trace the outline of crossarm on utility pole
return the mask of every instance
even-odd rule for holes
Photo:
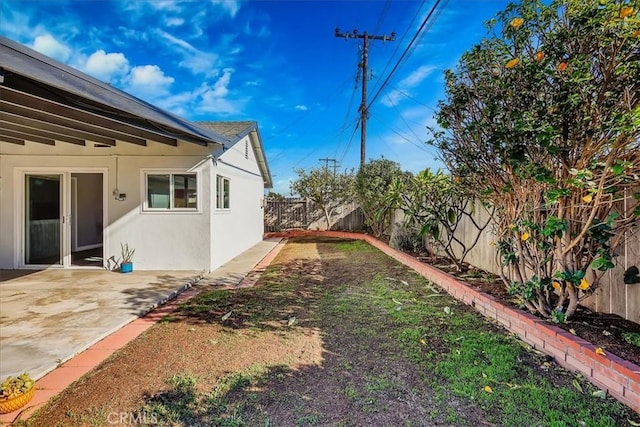
[[[335,28],[335,37],[348,39],[352,38],[359,39],[363,39],[363,47],[362,60],[359,65],[362,69],[362,94],[361,103],[359,109],[360,114],[361,132],[360,168],[366,163],[366,144],[367,122],[368,117],[367,98],[368,64],[368,54],[369,40],[394,41],[395,39],[395,32],[392,32],[390,36],[384,35],[370,35],[366,31],[362,34],[358,34],[357,29],[354,29],[352,33],[344,33],[340,32],[339,28]]]

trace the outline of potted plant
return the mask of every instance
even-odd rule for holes
[[[120,269],[121,273],[129,273],[133,271],[133,266],[132,259],[135,252],[135,249],[129,247],[127,243],[121,243],[121,256]]]
[[[9,376],[4,380],[0,386],[0,414],[4,414],[12,412],[27,404],[31,399],[35,392],[35,382],[28,373],[24,373],[16,377]]]

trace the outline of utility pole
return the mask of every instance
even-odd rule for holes
[[[327,169],[329,168],[328,164],[330,163],[328,162],[333,162],[333,167],[332,165],[333,170],[334,178],[337,172],[337,169],[339,166],[336,159],[330,158],[320,158],[319,161],[324,162],[325,162],[325,169]]]
[[[366,163],[366,135],[368,114],[367,105],[367,92],[368,70],[368,56],[369,40],[382,40],[383,42],[395,40],[395,32],[392,32],[390,36],[384,35],[370,35],[366,31],[362,34],[358,34],[358,30],[354,29],[352,33],[341,33],[339,28],[335,28],[335,37],[343,38],[347,39],[352,38],[359,39],[363,39],[363,47],[362,60],[359,65],[362,69],[362,97],[361,104],[359,108],[361,125],[361,139],[360,162],[360,168]]]

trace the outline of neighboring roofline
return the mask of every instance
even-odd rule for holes
[[[199,141],[203,143],[224,144],[230,142],[227,138],[211,130],[205,129],[191,122],[88,75],[67,65],[57,61],[8,38],[0,36],[0,69],[4,71],[19,75],[42,83],[66,92],[126,113],[147,121],[169,128],[172,132],[167,131],[172,137],[190,142]]]

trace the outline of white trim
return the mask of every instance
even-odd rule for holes
[[[230,212],[232,208],[231,207],[232,204],[231,199],[230,189],[231,185],[231,179],[227,176],[220,174],[216,174],[215,179],[215,211],[220,212]],[[218,183],[220,179],[228,181],[228,185],[229,191],[228,197],[229,207],[219,207],[219,201],[221,206],[224,204],[224,193],[222,193],[222,198],[220,197],[221,195],[218,190]],[[224,185],[221,186],[224,192]]]
[[[77,232],[78,228],[77,213],[78,208],[77,193],[77,177],[71,176],[71,215],[72,221],[71,228],[72,226],[71,234],[72,238],[71,247],[71,252],[78,251],[78,245]]]
[[[108,222],[108,201],[107,194],[109,170],[103,167],[14,167],[14,204],[16,208],[14,214],[14,256],[13,269],[39,270],[49,268],[95,269],[99,267],[73,266],[71,262],[71,236],[69,221],[62,217],[68,217],[71,210],[71,173],[102,173],[103,189],[103,243],[103,254],[108,253],[109,246],[107,230]],[[25,182],[25,177],[32,174],[52,174],[61,175],[61,222],[60,242],[62,265],[48,265],[24,264],[25,248],[24,234],[25,224],[25,210],[24,206],[26,193]]]
[[[202,177],[202,173],[198,170],[195,171],[175,168],[140,168],[141,199],[140,208],[142,214],[203,214]],[[173,193],[173,182],[171,178],[174,175],[194,175],[196,178],[196,208],[178,208],[172,207],[174,202]],[[170,192],[169,196],[170,208],[152,208],[148,207],[147,189],[147,175],[162,175],[170,175]]]

